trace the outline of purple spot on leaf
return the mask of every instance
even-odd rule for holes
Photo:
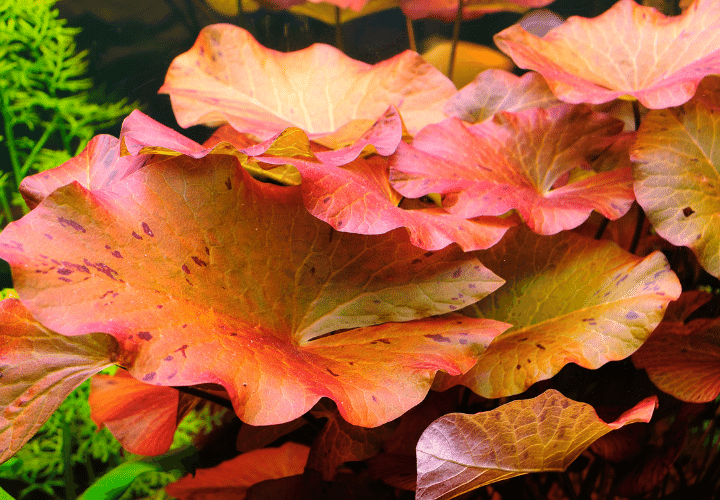
[[[186,274],[190,274],[190,271],[188,267],[186,266],[188,265],[184,265],[183,264],[182,269]]]
[[[57,273],[63,275],[67,275],[72,274],[73,271],[69,269],[63,268],[57,270]]]
[[[133,237],[139,240],[140,240],[144,239],[134,231],[131,234]]]
[[[171,361],[175,358],[171,355],[169,355],[164,358],[165,361]]]
[[[146,234],[151,237],[154,237],[154,234],[147,223],[143,221],[141,225],[144,232]]]
[[[147,382],[151,381],[155,378],[156,374],[156,372],[152,372],[143,376],[142,380]]]
[[[445,342],[450,343],[451,339],[440,334],[428,334],[423,336],[430,339],[436,342]]]
[[[120,252],[116,250],[114,251],[113,251],[111,255],[117,258],[123,258]]]
[[[326,369],[328,372],[329,373],[335,377],[339,377],[339,374],[334,373],[330,368],[326,368]]]
[[[196,265],[203,267],[206,267],[208,264],[204,261],[195,256],[191,256],[192,260],[194,261]]]
[[[640,316],[634,311],[630,311],[626,314],[626,318],[630,320],[633,320],[638,318]]]
[[[137,336],[141,339],[147,341],[152,339],[152,334],[151,336],[150,332],[144,331],[140,331],[142,332],[138,332]]]
[[[74,229],[83,233],[87,232],[86,231],[84,227],[78,223],[72,220],[64,218],[65,217],[60,217],[56,220],[64,227],[68,226]]]

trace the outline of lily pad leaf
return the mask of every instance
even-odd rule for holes
[[[69,394],[83,382],[96,373],[113,364],[118,346],[114,339],[108,335],[97,333],[74,337],[65,337],[46,328],[35,320],[19,299],[10,298],[0,301],[0,373],[2,377],[0,387],[0,462],[4,462],[22,447],[41,427]]]
[[[517,400],[490,411],[471,415],[455,413],[446,415],[433,422],[424,432],[417,445],[418,478],[416,500],[445,500],[494,482],[528,473],[547,471],[563,471],[595,440],[613,430],[635,422],[649,422],[657,402],[656,396],[645,399],[611,423],[606,423],[600,419],[590,405],[571,400],[554,390],[549,390],[531,400]]]
[[[593,19],[573,16],[541,38],[529,33],[516,24],[495,35],[495,44],[504,52],[511,56],[519,67],[536,71],[543,75],[557,97],[566,102],[599,104],[624,96],[633,96],[650,109],[660,109],[683,104],[692,97],[700,81],[707,75],[720,73],[720,13],[714,0],[698,0],[680,16],[668,17],[651,8],[639,5],[632,0],[620,0],[603,14]]]
[[[215,126],[228,122],[237,130],[265,140],[290,127],[300,127],[313,140],[333,149],[346,145],[361,135],[392,105],[398,107],[409,133],[414,134],[425,125],[442,119],[442,105],[456,90],[452,82],[414,52],[406,51],[388,60],[372,65],[351,59],[332,46],[317,44],[298,52],[282,53],[262,47],[246,30],[230,25],[212,25],[203,29],[191,50],[177,57],[172,63],[160,92],[169,94],[178,123],[183,127],[199,124]]]
[[[492,118],[498,111],[507,111],[514,112],[530,108],[546,108],[560,103],[550,89],[542,76],[534,72],[527,72],[521,77],[516,76],[509,72],[499,69],[489,69],[479,74],[471,83],[465,86],[454,96],[448,100],[444,108],[444,112],[449,118],[453,116],[470,123],[480,123]]]
[[[645,211],[657,233],[672,244],[691,248],[704,268],[716,277],[720,277],[720,235],[716,229],[720,222],[720,139],[715,132],[720,124],[720,77],[713,76],[703,81],[695,98],[680,108],[651,111],[642,122],[631,155],[634,162],[634,187],[638,202]]]
[[[675,321],[663,321],[653,333],[648,340],[631,358],[636,367],[645,369],[653,383],[663,391],[683,401],[697,403],[712,401],[720,394],[720,346],[717,341],[720,334],[720,320],[700,318],[691,321],[686,324]]]
[[[55,190],[24,218],[9,225],[0,236],[0,256],[10,263],[18,293],[37,320],[67,336],[101,331],[115,336],[121,347],[121,363],[139,380],[157,385],[190,385],[209,382],[224,385],[240,418],[254,426],[287,422],[307,412],[323,395],[334,399],[342,416],[355,425],[376,426],[392,420],[424,398],[438,369],[457,375],[468,370],[491,340],[509,326],[500,322],[442,315],[473,303],[499,287],[503,281],[457,247],[429,253],[412,245],[403,229],[372,237],[338,232],[306,211],[299,187],[283,187],[254,181],[232,155],[208,155],[199,159],[178,155],[146,166],[105,189],[89,191],[76,182]]]
[[[246,491],[250,486],[265,480],[291,476],[302,474],[309,454],[309,447],[296,443],[288,442],[278,448],[267,448],[250,451],[209,469],[198,469],[194,475],[188,475],[166,486],[165,491],[170,495],[180,500],[191,500],[201,498],[220,498],[232,500],[240,500],[245,498]]]
[[[615,141],[623,126],[622,122],[602,113],[595,113],[588,107],[562,104],[545,109],[533,108],[513,113],[500,111],[492,120],[470,126],[454,117],[424,128],[413,140],[411,146],[401,142],[391,160],[390,180],[394,188],[406,197],[418,197],[431,193],[443,193],[443,207],[451,213],[468,218],[483,215],[499,215],[515,208],[533,231],[543,234],[552,234],[579,226],[595,209],[610,219],[620,218],[634,202],[630,167],[606,172],[594,172],[590,163]],[[575,181],[570,174],[574,172],[587,172]]]
[[[462,19],[475,19],[485,14],[505,11],[522,13],[532,8],[544,7],[555,0],[464,0],[462,10]],[[400,0],[400,5],[404,13],[411,19],[434,18],[449,22],[454,21],[457,14],[458,4],[457,0]]]
[[[465,375],[450,379],[455,383],[461,383],[485,398],[497,398],[522,393],[535,382],[550,378],[568,363],[572,362],[589,369],[595,369],[608,362],[627,358],[640,347],[661,320],[669,302],[678,298],[681,291],[680,283],[660,251],[643,258],[637,257],[606,241],[600,241],[569,233],[547,237],[539,236],[520,226],[510,230],[499,244],[488,250],[475,252],[482,262],[508,281],[504,286],[489,297],[466,309],[467,313],[477,317],[509,322],[515,326],[497,338],[481,356],[476,366]]]
[[[90,394],[88,399],[91,409],[91,418],[98,427],[106,426],[127,452],[140,455],[155,456],[165,453],[170,449],[177,426],[184,416],[183,409],[188,410],[198,398],[184,394],[173,388],[146,384],[134,378],[124,370],[118,370],[114,376],[99,374],[92,378]]]

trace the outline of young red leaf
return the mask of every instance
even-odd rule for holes
[[[122,364],[138,379],[158,385],[192,385],[209,381],[226,387],[239,417],[255,426],[282,423],[304,414],[324,395],[335,400],[342,415],[354,425],[377,426],[395,418],[424,398],[438,369],[457,375],[468,370],[488,343],[509,325],[455,316],[421,319],[459,309],[494,291],[503,282],[472,257],[456,247],[429,253],[414,247],[402,230],[372,237],[338,232],[310,215],[303,206],[299,187],[281,187],[254,181],[240,166],[235,156],[209,155],[199,159],[177,156],[145,167],[103,190],[89,191],[76,183],[57,189],[24,218],[9,225],[0,236],[0,255],[11,264],[17,290],[37,319],[67,336],[99,331],[115,335],[122,347]]]
[[[558,98],[569,103],[604,103],[626,95],[634,97],[651,110],[681,105],[692,97],[701,79],[706,75],[720,73],[720,12],[714,0],[698,0],[679,17],[667,17],[650,7],[640,6],[632,0],[620,0],[604,14],[593,19],[573,17],[541,38],[528,33],[517,24],[495,35],[495,44],[504,52],[511,56],[519,67],[534,70],[542,74]]]
[[[568,399],[555,390],[548,390],[536,398],[511,402],[491,411],[470,415],[456,413],[447,415],[437,420],[423,433],[417,446],[418,477],[416,500],[434,500],[449,499],[487,484],[528,473],[546,471],[563,471],[595,440],[613,430],[634,422],[649,422],[658,400],[654,396],[643,400],[612,423],[603,422],[590,405]]]
[[[349,58],[333,47],[319,43],[298,52],[283,53],[264,48],[246,30],[230,25],[213,25],[203,29],[192,49],[176,58],[170,67],[160,92],[169,94],[178,123],[184,127],[202,123],[215,126],[227,122],[240,132],[251,134],[264,140],[292,126],[301,128],[314,140],[334,149],[359,137],[392,105],[397,106],[410,133],[414,133],[425,125],[442,119],[442,105],[456,90],[452,82],[415,53],[407,51],[373,66]]]
[[[406,197],[417,197],[434,192],[444,194],[443,205],[450,213],[469,218],[484,215],[499,215],[515,208],[534,231],[543,234],[552,234],[579,226],[595,209],[612,220],[622,216],[630,207],[634,199],[630,167],[604,172],[591,172],[590,161],[611,145],[623,126],[621,122],[607,115],[593,112],[589,107],[562,104],[546,109],[532,108],[517,113],[499,112],[491,121],[469,126],[454,117],[425,128],[414,139],[411,146],[401,143],[391,159],[390,179],[395,189]],[[568,184],[568,176],[573,169],[589,171],[590,175]]]
[[[522,13],[532,8],[544,7],[555,0],[464,0],[462,9],[463,19],[474,19],[488,13],[507,11]],[[454,21],[457,14],[458,4],[457,0],[400,0],[400,5],[404,13],[411,19],[419,19],[428,17],[450,22]]]
[[[6,299],[0,302],[0,462],[4,462],[25,444],[40,428],[68,395],[90,376],[113,364],[119,347],[112,337],[99,333],[73,337],[65,337],[46,328],[37,322],[18,299]]]
[[[681,291],[680,283],[660,251],[643,258],[637,257],[619,248],[611,242],[594,240],[570,233],[548,237],[539,236],[521,227],[511,229],[499,244],[488,250],[475,252],[482,262],[508,281],[503,287],[484,300],[466,309],[473,316],[510,322],[515,326],[497,338],[481,356],[476,366],[465,375],[451,380],[467,386],[484,397],[495,398],[522,393],[535,382],[550,378],[568,363],[572,362],[589,369],[595,369],[610,361],[625,359],[640,347],[660,321],[669,302],[678,298]]]
[[[716,229],[720,223],[720,159],[717,154],[720,141],[715,131],[720,124],[720,77],[713,76],[705,79],[698,90],[696,97],[680,108],[651,111],[644,119],[637,135],[637,140],[631,154],[634,164],[634,187],[638,202],[642,206],[656,231],[665,239],[675,245],[691,248],[704,268],[716,277],[720,277],[720,235]]]
[[[390,422],[377,428],[369,429],[351,425],[341,418],[334,405],[326,404],[324,399],[311,412],[317,418],[328,418],[321,431],[314,439],[307,462],[307,467],[320,472],[326,481],[330,481],[335,477],[338,467],[346,462],[364,460],[377,454],[381,449],[385,440],[391,435],[397,426],[397,422]]]
[[[170,449],[177,425],[184,415],[180,409],[184,408],[188,409],[192,406],[187,400],[195,401],[199,398],[181,394],[174,388],[150,385],[139,381],[123,370],[119,370],[115,376],[97,375],[92,378],[90,395],[88,399],[91,409],[91,419],[100,429],[104,424],[128,452],[140,455],[155,456],[166,452]]]
[[[179,500],[208,500],[221,498],[225,500],[244,500],[249,487],[264,480],[280,478],[302,474],[306,464],[309,451],[308,446],[289,442],[278,448],[268,448],[250,451],[210,469],[198,469],[194,476],[188,475],[165,487],[166,492]]]
[[[560,103],[550,89],[542,76],[534,72],[527,72],[521,78],[507,71],[495,69],[489,69],[479,74],[473,82],[464,87],[454,96],[448,100],[444,108],[444,113],[450,117],[457,117],[464,121],[472,123],[479,123],[489,119],[500,111],[509,111],[514,112],[530,108],[546,108]]]
[[[716,319],[696,319],[686,324],[672,321],[662,322],[646,342],[632,357],[633,363],[639,368],[644,368],[655,385],[663,391],[683,401],[698,403],[712,401],[720,394],[720,346],[718,346],[717,337],[720,330],[720,320]]]
[[[179,134],[162,126],[139,111],[134,112],[124,121],[122,142],[131,154],[154,153],[174,155],[180,153],[197,158],[209,155],[227,154],[240,157],[247,170],[255,175],[269,168],[269,177],[279,181],[274,165],[294,166],[299,172],[303,201],[310,213],[329,224],[338,231],[362,234],[383,234],[400,227],[406,227],[413,244],[426,250],[439,250],[456,241],[465,251],[489,248],[500,240],[507,229],[515,224],[511,221],[494,217],[478,217],[470,220],[450,214],[436,207],[407,210],[397,207],[401,197],[390,187],[387,160],[379,156],[355,159],[377,129],[382,130],[385,121],[399,118],[392,107],[382,119],[352,146],[341,151],[328,151],[312,147],[304,133],[298,129],[289,129],[261,144],[253,144],[243,135],[226,126],[222,127],[203,145],[177,138]],[[291,174],[284,170],[280,175],[287,177]]]

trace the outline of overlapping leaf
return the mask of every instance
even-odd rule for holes
[[[462,19],[474,19],[485,14],[504,11],[519,12],[524,12],[531,8],[543,7],[555,0],[464,0],[462,10]],[[447,21],[454,21],[457,15],[458,1],[454,0],[400,0],[400,5],[404,13],[411,19],[418,19],[430,17]]]
[[[586,368],[595,369],[610,361],[626,358],[639,348],[661,320],[668,303],[680,295],[680,284],[661,253],[657,251],[645,258],[637,257],[619,248],[611,242],[594,240],[570,233],[548,237],[539,236],[519,226],[511,229],[502,241],[489,250],[476,252],[477,256],[492,270],[507,280],[506,284],[490,296],[467,309],[469,315],[509,322],[515,326],[497,338],[481,356],[476,366],[465,375],[444,381],[444,388],[456,382],[465,385],[484,397],[494,398],[519,394],[538,381],[552,377],[566,364],[572,362]]]
[[[10,298],[0,301],[0,376],[2,380],[0,387],[0,462],[4,462],[25,444],[40,428],[68,395],[87,378],[109,366],[114,362],[118,346],[114,339],[107,335],[96,333],[71,338],[65,337],[49,330],[36,321],[19,300]]]
[[[645,118],[638,132],[637,140],[631,154],[634,161],[634,187],[638,202],[646,212],[657,233],[672,244],[691,248],[704,268],[716,277],[720,277],[720,235],[717,230],[720,220],[720,143],[718,132],[720,125],[720,77],[708,77],[701,85],[695,98],[680,108],[651,111]]]
[[[657,109],[680,105],[692,97],[703,76],[720,73],[720,12],[714,0],[698,0],[680,16],[669,18],[650,7],[640,6],[632,0],[620,0],[605,13],[594,19],[573,17],[541,38],[529,34],[516,24],[494,36],[496,46],[512,57],[519,67],[534,70],[542,74],[558,98],[571,103],[602,103],[627,95],[633,96],[648,108]]]
[[[696,319],[686,324],[672,321],[662,322],[647,341],[631,358],[638,368],[644,368],[655,385],[663,391],[681,400],[691,402],[706,402],[714,400],[720,393],[720,347],[718,340],[720,333],[720,320],[716,319]]]
[[[97,375],[92,378],[90,395],[88,399],[91,409],[91,418],[98,427],[106,426],[127,452],[141,455],[154,456],[167,452],[170,448],[178,424],[185,414],[198,399],[184,394],[173,388],[152,385],[138,381],[123,370],[119,370],[115,376],[105,375]]]
[[[521,77],[516,76],[509,72],[497,69],[489,69],[479,74],[474,81],[461,89],[457,94],[447,101],[444,111],[447,116],[453,116],[470,123],[478,123],[491,119],[498,111],[507,111],[514,112],[530,108],[546,108],[559,103],[542,76],[534,72],[527,72]]]
[[[198,158],[211,154],[226,154],[240,157],[246,169],[256,176],[264,172],[277,183],[281,178],[294,179],[288,168],[299,171],[303,201],[310,213],[329,224],[338,231],[362,234],[383,234],[400,227],[406,227],[413,244],[426,250],[439,250],[456,241],[465,251],[487,248],[495,244],[514,222],[494,217],[478,217],[469,220],[449,213],[436,207],[406,210],[397,206],[401,197],[389,185],[387,160],[379,156],[355,159],[365,143],[372,141],[375,133],[383,128],[383,121],[373,127],[351,147],[341,151],[323,151],[318,148],[313,152],[305,134],[296,129],[289,129],[261,144],[255,144],[228,126],[221,127],[203,146],[176,138],[179,134],[158,124],[140,112],[134,112],[124,122],[122,140],[127,150],[133,154],[153,152],[174,155],[179,153]],[[391,108],[385,116],[390,120],[399,118]]]
[[[500,112],[490,121],[468,126],[456,118],[450,118],[438,124],[428,126],[415,137],[410,147],[402,142],[391,159],[390,179],[395,189],[406,197],[418,197],[432,192],[444,194],[443,207],[454,214],[466,217],[501,214],[516,208],[531,229],[542,234],[552,234],[579,226],[595,209],[612,220],[618,218],[628,210],[634,198],[629,167],[603,172],[593,172],[590,162],[611,145],[623,126],[621,122],[607,115],[592,112],[589,107],[563,104],[546,109],[533,108],[516,113]]]
[[[268,448],[256,450],[242,454],[233,459],[225,461],[215,467],[208,469],[198,469],[194,476],[188,475],[175,482],[168,485],[165,489],[168,494],[180,500],[208,500],[220,498],[230,500],[243,500],[249,487],[265,480],[291,476],[302,474],[308,457],[309,448],[304,445],[289,442],[278,448]]]
[[[416,54],[408,51],[373,66],[349,58],[335,48],[320,43],[293,53],[282,53],[266,49],[240,28],[228,25],[213,25],[203,29],[193,48],[173,61],[160,92],[169,93],[178,123],[184,127],[201,123],[215,126],[227,122],[238,131],[251,134],[264,140],[289,127],[300,127],[314,140],[334,149],[352,142],[361,135],[392,105],[397,106],[410,133],[414,133],[425,125],[442,119],[442,105],[457,90],[448,79]]]
[[[420,319],[462,308],[497,288],[502,282],[475,259],[456,248],[431,253],[413,247],[402,230],[371,237],[337,232],[305,211],[299,187],[281,187],[254,181],[239,165],[236,156],[210,155],[197,159],[178,155],[142,168],[107,188],[92,192],[75,183],[57,189],[24,218],[8,226],[0,237],[0,255],[12,265],[17,290],[34,316],[45,325],[69,336],[98,331],[113,334],[122,346],[122,362],[136,378],[158,385],[189,385],[206,382],[220,383],[228,390],[238,415],[251,425],[278,424],[300,416],[324,396],[334,399],[343,417],[355,425],[376,426],[395,418],[425,397],[437,369],[457,375],[469,369],[480,352],[507,324],[455,316]]]
[[[511,402],[491,411],[470,415],[456,413],[444,416],[437,420],[423,433],[417,446],[418,478],[416,498],[420,500],[433,500],[448,499],[490,483],[528,473],[544,471],[562,471],[595,440],[613,430],[634,422],[649,422],[658,399],[654,397],[643,400],[612,423],[603,422],[590,405],[567,399],[555,390],[549,390],[534,399]]]

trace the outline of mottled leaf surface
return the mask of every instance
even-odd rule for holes
[[[171,65],[161,92],[170,94],[173,109],[179,124],[184,127],[202,123],[209,125],[229,123],[238,131],[249,133],[264,140],[289,127],[300,127],[313,139],[334,149],[365,132],[391,105],[398,106],[409,133],[415,133],[425,125],[442,119],[442,105],[456,90],[452,82],[414,52],[406,51],[388,60],[372,65],[351,59],[332,46],[317,44],[297,52],[283,53],[264,48],[246,31],[232,25],[212,25],[203,29],[192,49],[176,58]]]
[[[508,325],[456,316],[420,319],[457,310],[495,290],[503,282],[471,255],[452,247],[433,253],[413,247],[403,229],[375,237],[338,232],[306,212],[299,187],[282,187],[254,181],[240,166],[235,156],[210,155],[197,159],[177,155],[142,169],[103,190],[89,191],[76,182],[56,190],[24,218],[9,225],[0,236],[0,255],[11,264],[17,291],[35,317],[45,325],[69,336],[101,331],[116,336],[122,347],[122,362],[137,379],[158,385],[192,385],[209,381],[226,387],[239,417],[255,426],[282,423],[304,414],[324,395],[335,400],[343,417],[355,425],[376,426],[395,418],[424,398],[437,369],[457,375],[468,370],[484,347]]]
[[[89,377],[112,364],[117,353],[117,344],[111,336],[97,333],[74,337],[65,337],[46,328],[36,321],[19,300],[10,298],[0,302],[0,462],[4,462],[22,447],[41,427],[69,394]]]
[[[511,402],[491,411],[471,415],[456,413],[440,417],[423,433],[417,446],[418,478],[416,500],[449,499],[487,484],[528,473],[546,471],[563,471],[595,440],[613,430],[634,422],[649,422],[658,399],[653,397],[644,400],[610,424],[601,420],[590,405],[571,400],[554,390],[548,390],[536,398]]]
[[[178,410],[189,407],[186,401],[181,404],[182,400],[198,400],[173,388],[147,384],[132,377],[124,370],[119,370],[114,376],[106,375],[97,375],[92,378],[90,394],[88,399],[91,409],[91,419],[100,428],[106,426],[127,452],[140,455],[155,456],[166,452],[170,449],[177,425],[184,415]]]
[[[634,161],[634,187],[638,202],[645,211],[657,233],[672,244],[691,248],[704,268],[716,277],[720,277],[720,235],[717,230],[720,220],[720,78],[712,77],[703,81],[695,98],[680,108],[651,111],[644,119],[638,133],[636,142],[631,154]]]
[[[712,401],[720,394],[720,321],[716,319],[695,319],[686,324],[675,321],[665,321],[660,324],[647,341],[632,357],[633,363],[639,368],[644,368],[652,381],[658,388],[680,400],[696,403]]]
[[[516,24],[495,35],[495,44],[504,52],[511,56],[519,67],[534,70],[542,74],[558,98],[571,103],[602,103],[627,95],[635,97],[648,108],[657,109],[680,105],[692,97],[703,76],[720,73],[720,10],[714,0],[698,0],[679,17],[667,17],[650,7],[640,6],[632,0],[621,0],[603,14],[592,19],[573,16],[540,39],[529,33]]]
[[[510,230],[500,243],[489,250],[475,252],[482,262],[508,281],[503,287],[482,301],[466,309],[469,315],[509,322],[515,326],[496,339],[480,358],[476,366],[465,375],[453,379],[485,397],[494,398],[522,393],[535,382],[552,377],[566,364],[572,362],[589,369],[595,369],[610,361],[626,358],[638,349],[661,320],[669,302],[680,295],[680,283],[660,251],[643,258],[634,256],[610,242],[591,239],[570,233],[548,237],[539,236],[519,226]]]
[[[447,116],[453,116],[470,123],[479,123],[490,119],[496,113],[500,111],[509,111],[514,112],[530,108],[545,108],[555,105],[560,102],[551,91],[543,77],[539,74],[534,72],[528,72],[519,77],[507,71],[496,69],[489,69],[481,73],[469,84],[463,87],[457,94],[447,101],[444,111]]]
[[[443,193],[443,206],[451,213],[469,218],[484,215],[499,215],[515,208],[534,231],[543,234],[552,234],[579,226],[595,209],[612,220],[622,216],[630,207],[634,199],[630,167],[604,172],[594,172],[590,162],[611,145],[622,128],[622,122],[607,115],[593,112],[589,107],[562,104],[546,109],[534,108],[515,113],[500,112],[490,121],[473,125],[466,124],[454,117],[424,128],[414,139],[411,145],[401,143],[391,159],[390,179],[394,188],[406,197],[417,197],[430,193]],[[574,181],[573,172],[584,174]]]
[[[517,12],[524,12],[531,8],[543,7],[555,0],[464,0],[462,10],[462,18],[467,20],[477,18],[485,14],[504,11]],[[438,19],[448,22],[454,21],[457,15],[458,2],[454,0],[400,0],[400,5],[404,13],[411,19],[432,18]]]
[[[194,476],[188,475],[166,486],[165,491],[179,500],[214,500],[220,498],[230,500],[245,500],[247,488],[262,481],[302,474],[309,452],[309,447],[295,443],[289,442],[278,448],[265,448],[248,452],[226,461],[215,467],[208,469],[198,469]]]

